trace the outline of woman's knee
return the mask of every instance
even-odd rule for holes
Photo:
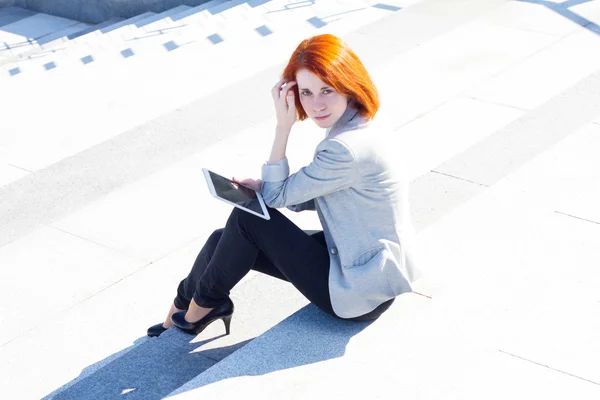
[[[253,226],[259,224],[265,224],[269,221],[262,218],[241,209],[235,207],[232,211],[229,218],[229,222],[233,223],[237,226],[248,226],[248,224],[252,224]],[[269,209],[269,210],[270,213],[273,210]]]
[[[223,233],[223,228],[214,231],[213,232],[209,237],[206,242],[207,245],[215,249]]]

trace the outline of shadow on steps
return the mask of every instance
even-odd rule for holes
[[[374,321],[364,322],[352,322],[334,318],[318,309],[314,304],[309,304],[254,340],[242,349],[236,352],[213,368],[201,374],[169,395],[174,396],[224,380],[245,376],[259,376],[282,370],[313,364],[345,356],[347,346],[352,338],[371,325]]]
[[[243,341],[229,346],[203,350],[203,346],[224,336],[222,335],[200,341],[176,329],[170,329],[157,338],[141,337],[132,346],[84,369],[79,377],[48,395],[44,399],[64,400],[69,399],[111,399],[126,395],[128,399],[141,399],[148,400],[161,399],[174,392],[179,393],[231,377],[247,375],[260,375],[280,370],[319,362],[343,356],[348,340],[371,324],[363,322],[349,322],[333,318],[312,305],[308,305],[292,315],[256,339]],[[203,372],[251,341],[253,346],[247,354],[256,359],[264,356],[259,368],[255,363],[235,363],[235,368],[231,368],[231,363],[202,380]],[[278,346],[287,348],[291,346],[297,349],[293,357],[273,358],[277,354],[290,353],[277,351]],[[269,346],[269,351],[260,351],[264,345]],[[288,338],[285,340],[273,340],[273,337]],[[281,329],[288,332],[281,336]]]
[[[221,337],[220,336],[199,342],[193,342],[194,337],[175,329],[170,329],[157,338],[143,337],[135,341],[134,345],[84,369],[79,377],[48,395],[44,399],[112,399],[127,394],[127,398],[140,399],[161,399],[171,392],[216,363],[208,354],[193,351],[198,347]],[[232,352],[245,345],[249,341],[244,341],[218,350]]]

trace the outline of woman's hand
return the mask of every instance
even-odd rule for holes
[[[298,83],[294,81],[285,82],[287,81],[283,78],[272,88],[272,95],[275,105],[278,131],[280,130],[289,134],[293,125],[296,121],[297,116],[296,112],[294,88],[292,87]]]
[[[262,180],[260,179],[253,179],[249,178],[241,180],[233,176],[232,181],[243,186],[250,188],[258,192],[262,191],[261,190],[262,184]]]

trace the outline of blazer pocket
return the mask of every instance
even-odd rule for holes
[[[369,249],[365,251],[355,258],[349,264],[345,265],[345,268],[353,268],[362,266],[366,264],[379,254],[383,249],[380,245]]]

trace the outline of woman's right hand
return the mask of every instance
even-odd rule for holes
[[[293,86],[298,83],[295,81],[287,81],[283,78],[272,88],[272,95],[276,111],[277,124],[278,128],[282,129],[288,133],[291,129],[297,118],[295,102],[295,96]]]
[[[236,177],[232,177],[232,181],[243,186],[250,188],[258,192],[262,191],[261,190],[262,184],[262,180],[260,179],[251,179],[253,178],[240,179]]]

